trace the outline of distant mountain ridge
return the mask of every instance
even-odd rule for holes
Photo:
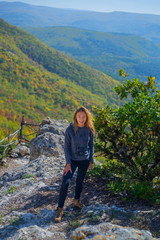
[[[147,14],[131,13],[119,12],[103,13],[97,12],[76,10],[66,9],[52,8],[50,7],[36,6],[18,2],[12,2],[12,3],[3,1],[5,2],[0,2],[0,17],[6,21],[17,26],[43,27],[46,26],[67,26],[86,29],[89,30],[94,30],[104,32],[112,32],[125,33],[136,34],[144,37],[155,42],[160,44],[160,15]]]
[[[135,35],[129,34],[111,33],[107,33],[88,30],[71,28],[72,27],[50,27],[34,28],[24,27],[25,30],[29,32],[48,45],[76,59],[117,79],[119,79],[118,70],[122,68],[125,69],[131,78],[137,77],[142,80],[146,81],[148,76],[153,75],[160,84],[160,46],[142,37]]]

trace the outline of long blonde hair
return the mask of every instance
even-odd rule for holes
[[[88,109],[86,109],[86,108],[82,106],[80,107],[75,111],[73,119],[73,123],[75,131],[77,131],[78,127],[77,117],[76,119],[76,117],[78,112],[85,112],[87,119],[85,125],[86,126],[91,129],[94,134],[95,134],[95,130],[92,119],[92,116]]]

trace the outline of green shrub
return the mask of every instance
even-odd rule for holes
[[[94,108],[95,116],[94,121],[98,139],[95,144],[98,151],[100,151],[106,158],[106,164],[112,175],[119,177],[121,180],[118,182],[110,182],[109,188],[116,192],[126,189],[136,197],[134,198],[151,199],[155,192],[153,186],[154,179],[160,176],[160,92],[155,85],[154,77],[148,77],[147,83],[141,82],[137,79],[123,81],[123,84],[115,88],[115,90],[121,99],[128,97],[128,102],[123,106],[118,109],[114,109],[108,106],[107,105],[104,109]],[[121,69],[121,74],[127,76],[122,70]]]
[[[11,186],[8,191],[9,194],[14,193],[16,189],[15,186]]]
[[[99,177],[104,178],[102,177],[107,177],[108,176],[109,177],[110,176],[110,172],[108,171],[107,166],[106,164],[98,165],[99,164],[94,164],[94,167],[92,171],[88,171],[87,174],[87,176],[94,176],[92,175]]]

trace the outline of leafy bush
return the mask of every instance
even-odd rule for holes
[[[138,181],[134,180],[130,181],[129,179],[124,180],[124,179],[117,178],[117,179],[110,181],[109,184],[107,184],[108,189],[112,192],[115,193],[120,193],[125,196],[126,196],[127,193],[132,199],[142,199],[146,201],[148,201],[152,204],[159,204],[160,202],[160,191],[159,187],[153,187],[153,185],[152,184],[148,184],[148,182],[144,181]],[[121,199],[124,200],[124,198]]]
[[[107,166],[106,164],[100,165],[94,164],[94,169],[93,167],[92,171],[88,171],[87,174],[87,176],[94,176],[94,175],[98,177],[104,178],[105,177],[110,177],[111,174],[110,173],[108,170]]]
[[[160,92],[155,85],[155,80],[151,75],[146,83],[141,82],[137,79],[123,81],[123,84],[115,88],[115,90],[122,100],[124,98],[129,98],[129,101],[123,106],[116,110],[108,106],[103,109],[94,108],[95,115],[95,126],[98,136],[97,148],[108,158],[107,162],[112,168],[112,173],[116,174],[122,178],[129,181],[134,180],[138,181],[138,184],[153,186],[153,182],[155,178],[160,176]],[[127,74],[121,70],[119,74],[127,76]],[[137,185],[139,189],[141,185]]]

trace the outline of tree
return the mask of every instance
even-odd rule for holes
[[[122,178],[147,182],[152,185],[154,179],[160,175],[160,92],[155,85],[155,78],[150,76],[145,84],[137,79],[130,80],[128,79],[123,81],[123,84],[115,88],[116,93],[120,96],[121,99],[128,98],[128,102],[118,109],[114,109],[107,106],[103,109],[94,108],[95,116],[95,127],[98,134],[98,140],[96,147],[108,157],[108,159],[116,161],[116,168],[111,169],[116,173],[121,174]],[[120,70],[120,74],[126,77],[128,75],[122,70]]]

